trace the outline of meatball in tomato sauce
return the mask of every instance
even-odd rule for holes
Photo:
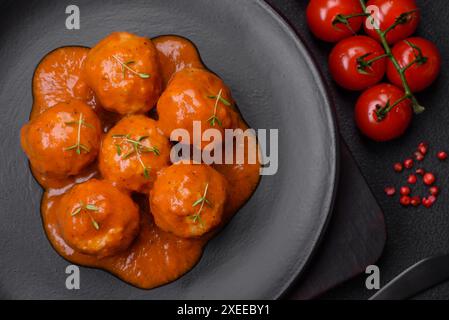
[[[158,171],[170,164],[170,144],[168,140],[162,133],[158,127],[156,121],[143,115],[132,115],[124,118],[117,123],[107,134],[103,140],[99,158],[99,166],[102,176],[106,179],[112,181],[119,186],[128,190],[147,193],[153,184],[157,176]]]
[[[170,136],[174,129],[185,129],[193,138],[193,122],[198,120],[201,124],[201,132],[210,128],[214,128],[220,130],[220,141],[213,141],[218,143],[221,142],[224,136],[224,129],[231,128],[236,123],[237,116],[234,110],[234,103],[229,89],[220,78],[207,70],[195,68],[186,68],[174,74],[165,90],[158,101],[157,108],[160,126],[166,135]],[[209,143],[203,143],[200,147],[203,147]]]
[[[129,195],[121,191],[115,187],[109,182],[95,179],[90,180],[75,186],[61,198],[58,207],[57,220],[64,240],[74,249],[79,252],[100,257],[113,255],[127,248],[131,243],[137,234],[139,229],[139,212],[138,207],[133,201]]]
[[[21,130],[21,144],[30,161],[32,167],[39,173],[54,177],[65,177],[77,174],[96,159],[100,145],[102,132],[99,119],[91,107],[79,100],[70,100],[69,102],[57,104],[36,117],[27,124]]]
[[[33,81],[33,92],[34,104],[32,112],[32,118],[37,115],[59,103],[68,101],[72,99],[79,99],[93,107],[97,106],[93,91],[89,88],[83,77],[84,62],[90,49],[83,47],[62,47],[52,51],[43,58],[34,72]]]
[[[125,32],[115,32],[104,39],[91,49],[86,59],[84,71],[86,81],[94,91],[103,107],[108,110],[122,114],[143,113],[154,107],[160,95],[162,88],[162,79],[159,68],[156,49],[150,39],[138,36]]]
[[[156,225],[163,230],[170,232],[178,236],[187,238],[200,236],[212,230],[220,224],[222,220],[224,206],[227,196],[227,184],[225,178],[219,173],[209,166],[202,164],[187,164],[179,163],[162,170],[160,175],[156,181],[153,189],[150,195],[150,206]]]

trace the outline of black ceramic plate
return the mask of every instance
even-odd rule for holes
[[[324,231],[332,207],[337,171],[337,154],[335,124],[323,83],[304,45],[284,21],[265,2],[253,0],[240,1],[228,0],[77,1],[81,14],[81,30],[65,29],[65,8],[73,1],[13,1],[0,2],[0,97],[2,114],[0,118],[0,151],[1,161],[0,184],[0,298],[149,298],[268,299],[280,297],[303,270]],[[81,268],[81,289],[69,291],[65,287],[65,268],[69,264],[54,251],[45,237],[40,218],[39,207],[42,190],[30,174],[27,160],[19,147],[19,129],[28,119],[32,101],[31,82],[33,71],[40,59],[52,49],[66,45],[82,45],[91,46],[112,31],[128,31],[151,37],[164,34],[179,34],[192,40],[198,47],[206,65],[220,75],[230,87],[247,122],[254,128],[279,128],[279,170],[276,175],[263,177],[257,190],[251,199],[224,230],[208,245],[201,260],[193,270],[173,283],[151,290],[138,289],[101,270]]]

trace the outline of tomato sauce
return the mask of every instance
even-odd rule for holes
[[[56,207],[63,194],[75,184],[94,178],[101,178],[96,162],[77,176],[64,179],[49,178],[33,170],[34,176],[45,190],[41,205],[41,210],[45,231],[52,245],[61,256],[74,263],[85,266],[100,268],[110,272],[124,281],[138,287],[147,289],[159,286],[177,279],[191,269],[201,257],[205,244],[217,232],[212,232],[197,238],[181,238],[160,229],[155,225],[149,210],[147,197],[137,194],[132,196],[140,208],[140,232],[129,248],[118,254],[102,258],[77,252],[64,241],[58,226]],[[37,66],[33,79],[33,92],[34,102],[30,118],[34,117],[58,103],[74,98],[82,100],[91,106],[99,115],[105,133],[121,116],[104,111],[96,100],[92,91],[87,85],[82,76],[83,64],[89,49],[82,47],[63,47],[50,52]],[[158,57],[162,73],[164,88],[174,73],[188,67],[205,68],[196,47],[187,39],[176,36],[162,36],[152,39],[158,51]],[[228,198],[225,211],[224,225],[253,193],[259,182],[259,164],[245,164],[232,164],[214,165],[214,168],[225,176],[229,183]],[[237,127],[244,129],[249,128],[241,117]]]

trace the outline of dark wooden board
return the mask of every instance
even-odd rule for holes
[[[383,214],[378,204],[344,142],[341,142],[340,153],[340,178],[335,206],[328,230],[318,251],[302,278],[286,297],[290,299],[308,299],[316,297],[328,290],[365,271],[366,266],[375,263],[382,253],[386,240],[386,232]]]

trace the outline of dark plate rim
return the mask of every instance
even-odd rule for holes
[[[300,261],[295,264],[296,271],[274,296],[275,300],[287,298],[288,294],[299,282],[302,275],[313,259],[322,241],[332,216],[334,206],[336,197],[339,178],[340,158],[340,152],[338,126],[336,119],[335,103],[330,92],[329,86],[323,75],[322,71],[318,67],[317,61],[313,56],[303,37],[300,33],[286,17],[267,0],[258,0],[258,4],[277,21],[282,28],[294,41],[297,48],[303,55],[309,66],[311,72],[318,87],[320,94],[323,98],[324,102],[323,110],[328,120],[328,126],[331,132],[331,154],[334,158],[330,180],[332,181],[327,190],[327,198],[323,205],[325,209],[321,216],[322,221],[321,226],[312,242],[313,243],[308,253],[308,258],[301,263]]]

